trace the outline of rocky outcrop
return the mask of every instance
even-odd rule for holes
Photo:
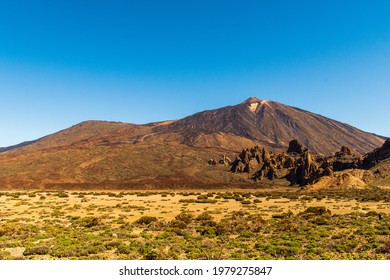
[[[235,160],[232,164],[231,171],[234,172],[250,172],[257,168],[261,165],[263,164],[264,160],[269,158],[269,154],[264,151],[266,150],[262,149],[260,149],[257,145],[256,147],[249,149],[244,149],[241,153]]]
[[[287,152],[288,153],[290,153],[303,154],[304,150],[303,145],[297,140],[293,140],[289,142],[289,146]]]
[[[309,150],[302,155],[302,157],[297,160],[296,165],[291,168],[290,171],[286,177],[287,180],[293,185],[297,184],[302,186],[314,182],[315,179],[317,179],[318,172],[318,168],[317,164],[313,161],[313,158]]]
[[[361,164],[361,167],[367,169],[372,167],[376,165],[380,161],[385,159],[390,158],[390,139],[387,139],[381,148],[375,150],[365,155],[365,156]]]
[[[346,146],[342,146],[340,152],[336,154],[337,156],[337,154],[351,156],[352,154],[351,150],[350,148]]]
[[[352,152],[350,148],[345,146],[342,146],[340,151],[335,154],[335,156],[330,158],[330,159],[333,163],[333,170],[336,171],[342,171],[348,169],[355,169],[360,167],[361,166],[362,158],[359,156],[352,154]]]
[[[220,164],[226,164],[230,165],[232,162],[230,158],[225,155],[223,155],[223,156],[219,161]]]
[[[244,172],[252,174],[252,180],[258,180],[267,179],[272,180],[280,178],[285,178],[293,185],[298,185],[303,186],[314,183],[324,176],[334,176],[334,172],[343,171],[349,169],[360,169],[373,166],[380,160],[390,157],[390,140],[386,141],[382,148],[376,150],[363,157],[353,154],[352,150],[346,146],[342,146],[340,150],[332,156],[326,157],[311,152],[296,140],[290,142],[287,153],[275,154],[257,146],[253,148],[243,150],[232,164],[231,172]]]
[[[208,164],[214,166],[218,164],[225,165],[230,165],[232,162],[230,158],[225,155],[224,154],[218,162],[216,160],[212,159],[211,158],[208,162]]]
[[[300,157],[297,153],[289,154],[283,153],[278,155],[267,151],[263,148],[257,146],[250,149],[244,149],[241,153],[232,164],[231,169],[232,172],[240,172],[253,173],[252,180],[261,180],[265,178],[272,180],[279,178],[284,178],[288,174],[289,170],[295,166]]]

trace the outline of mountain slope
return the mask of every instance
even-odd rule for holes
[[[357,152],[363,154],[382,145],[384,141],[381,137],[365,132],[346,124],[306,111],[271,101],[266,101],[255,98],[251,98],[235,106],[230,106],[215,110],[204,111],[172,123],[167,126],[157,128],[153,130],[162,133],[179,133],[182,137],[182,143],[192,146],[202,146],[202,138],[218,133],[242,137],[251,140],[271,149],[283,150],[287,147],[290,140],[297,139],[312,151],[327,154],[331,154],[338,150],[341,146],[346,145],[352,148]]]
[[[257,187],[271,184],[265,181],[255,184],[249,182],[239,175],[226,172],[230,168],[224,165],[210,166],[207,162],[211,159],[218,161],[224,154],[234,160],[235,155],[244,148],[259,145],[269,150],[285,151],[290,140],[298,139],[314,152],[330,154],[338,150],[342,145],[346,145],[358,152],[365,153],[381,146],[384,140],[378,136],[364,132],[345,124],[308,112],[271,101],[263,101],[256,98],[251,98],[240,104],[199,113],[180,120],[140,125],[125,123],[97,121],[87,121],[29,143],[0,152],[0,188],[82,188],[196,188],[234,186]]]

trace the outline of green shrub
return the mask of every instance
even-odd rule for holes
[[[157,260],[158,258],[158,254],[156,250],[153,250],[149,251],[147,254],[146,252],[145,259],[146,260]]]
[[[213,227],[205,226],[206,227],[201,227],[197,229],[197,233],[198,232],[203,236],[211,237],[215,237],[216,235],[216,233]]]
[[[24,256],[35,255],[44,255],[49,254],[50,250],[50,248],[46,246],[42,246],[40,247],[26,248],[26,249],[23,254]]]
[[[196,219],[198,221],[203,221],[212,220],[214,219],[208,212],[204,212],[200,214]]]
[[[100,221],[100,219],[96,217],[85,217],[80,220],[80,225],[87,228],[95,227],[95,226],[99,225]]]
[[[366,215],[367,217],[374,216],[376,217],[380,214],[378,212],[374,211],[370,211],[369,212],[368,211]]]
[[[126,254],[126,255],[131,253],[132,251],[131,247],[129,246],[124,245],[126,244],[120,243],[117,247],[117,252],[121,254]]]
[[[325,215],[325,214],[329,216],[331,215],[331,211],[326,208],[327,207],[320,206],[316,206],[314,207],[309,207],[303,212],[299,213],[299,215],[306,218],[310,218],[314,216],[318,216]]]
[[[195,216],[190,213],[181,212],[183,213],[181,213],[174,218],[178,221],[181,221],[187,224],[189,224],[193,221],[194,217]]]
[[[187,227],[188,224],[180,220],[174,220],[170,222],[170,226],[173,228],[177,228],[182,229],[188,228]]]
[[[329,225],[330,223],[329,219],[325,218],[327,217],[322,216],[320,217],[318,217],[313,220],[312,219],[312,223],[313,223],[317,225]]]
[[[148,225],[152,223],[152,222],[156,222],[158,219],[155,217],[146,216],[142,216],[142,217],[138,219],[138,220],[134,222],[139,225]]]
[[[58,197],[61,198],[67,198],[70,196],[68,194],[64,192],[60,192],[59,194],[58,192]]]
[[[111,241],[109,242],[104,245],[106,249],[118,248],[122,243],[119,241]]]

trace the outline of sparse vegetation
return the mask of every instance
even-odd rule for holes
[[[370,259],[389,259],[390,255],[390,205],[387,191],[379,188],[368,190],[353,189],[341,191],[281,191],[199,192],[168,193],[154,192],[123,193],[107,192],[32,192],[22,193],[0,192],[0,206],[3,210],[0,216],[0,259],[145,259],[149,260],[188,259]]]

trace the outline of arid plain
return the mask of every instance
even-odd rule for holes
[[[302,192],[278,189],[269,191],[247,190],[223,191],[147,192],[143,191],[123,192],[2,192],[0,198],[1,215],[0,219],[2,226],[0,230],[1,252],[1,259],[389,259],[389,218],[379,219],[379,214],[388,217],[390,213],[390,195],[382,189]]]

